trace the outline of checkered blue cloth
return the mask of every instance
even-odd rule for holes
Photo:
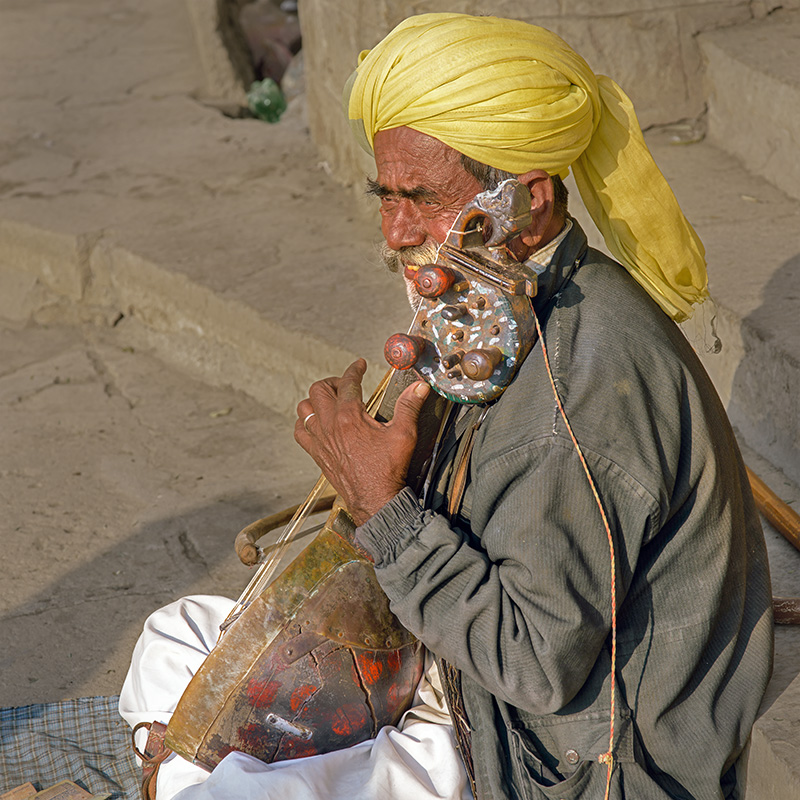
[[[94,794],[108,795],[115,800],[139,800],[139,769],[131,747],[130,729],[118,713],[118,696],[86,698],[12,708],[0,708],[0,793],[26,782],[32,782],[39,791],[67,778]]]

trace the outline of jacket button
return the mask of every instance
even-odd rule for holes
[[[578,763],[580,759],[580,757],[577,751],[573,749],[570,749],[565,752],[565,759],[570,765],[574,765]]]

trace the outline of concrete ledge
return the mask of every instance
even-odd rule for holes
[[[792,800],[800,796],[800,763],[797,758],[800,739],[798,732],[798,721],[800,717],[800,677],[798,677],[764,714],[760,717],[753,729],[747,768],[747,800]]]
[[[243,2],[224,3],[219,0],[185,0],[192,24],[198,52],[205,76],[204,93],[212,98],[242,105],[246,105],[246,91],[254,78],[246,43],[237,23],[236,16]]]
[[[100,237],[61,235],[25,224],[0,221],[0,284],[3,288],[0,316],[16,322],[32,319],[45,324],[90,322],[114,326],[136,346],[152,349],[163,359],[211,385],[237,388],[279,413],[290,415],[312,382],[326,375],[336,374],[360,354],[320,338],[271,322],[253,307],[218,294],[181,273],[175,272]],[[374,381],[386,366],[374,364]]]
[[[155,264],[121,248],[112,248],[109,254],[111,282],[114,287],[118,306],[129,319],[121,321],[134,339],[148,343],[167,361],[185,367],[194,375],[214,385],[229,385],[245,392],[279,413],[291,414],[311,383],[321,377],[337,373],[341,366],[357,356],[318,337],[293,331],[272,322],[247,305],[221,297],[183,275],[171,273]]]
[[[766,178],[789,195],[800,199],[800,160],[797,155],[800,138],[800,58],[800,11],[780,10],[761,20],[702,34],[699,41],[707,63],[705,80],[708,99],[708,132],[712,140],[740,159],[749,170]]]
[[[74,235],[45,230],[24,223],[0,219],[0,251],[3,263],[10,269],[36,276],[46,286],[54,292],[73,302],[82,301],[89,276],[88,257],[94,237],[89,234]]]

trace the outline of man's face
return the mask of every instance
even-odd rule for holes
[[[377,181],[369,183],[369,191],[379,197],[381,204],[382,230],[386,244],[381,253],[389,269],[403,273],[406,267],[429,263],[435,260],[438,245],[444,242],[451,226],[462,209],[482,188],[479,182],[462,167],[458,152],[433,138],[405,127],[378,132],[374,139],[374,151],[377,169]],[[415,305],[413,293],[409,287],[409,300]]]
[[[444,241],[452,224],[461,210],[482,188],[478,181],[462,167],[459,153],[436,139],[405,127],[378,132],[374,140],[374,151],[377,169],[377,185],[372,189],[381,199],[382,230],[388,246],[394,250],[420,245],[431,239],[440,244]]]

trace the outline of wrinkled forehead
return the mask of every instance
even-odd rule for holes
[[[374,151],[378,183],[390,189],[410,189],[416,187],[433,187],[463,180],[470,177],[462,166],[460,153],[436,139],[407,127],[398,127],[377,132],[374,139]]]

